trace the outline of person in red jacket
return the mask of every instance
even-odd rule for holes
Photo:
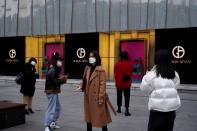
[[[122,92],[124,92],[125,102],[125,116],[130,116],[131,114],[129,112],[130,95],[130,90],[132,81],[131,80],[133,70],[132,69],[132,64],[128,59],[128,53],[125,51],[124,51],[120,53],[120,58],[121,58],[115,65],[114,69],[115,83],[117,90],[117,104],[118,108],[117,112],[120,113],[121,113],[122,99]]]

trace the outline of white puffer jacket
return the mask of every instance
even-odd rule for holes
[[[160,76],[161,77],[157,77],[155,67],[153,67],[153,69],[151,71],[147,72],[145,76],[143,77],[142,82],[140,86],[141,90],[148,92],[150,94],[148,106],[149,110],[154,110],[164,112],[174,111],[178,109],[181,105],[180,98],[178,94],[177,89],[180,84],[180,80],[179,76],[177,72],[175,72],[175,78],[173,79],[165,79]]]

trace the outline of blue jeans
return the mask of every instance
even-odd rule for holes
[[[48,106],[47,110],[45,114],[45,126],[49,126],[51,123],[52,122],[56,122],[60,115],[61,106],[59,100],[58,94],[49,94],[47,95],[48,101]]]

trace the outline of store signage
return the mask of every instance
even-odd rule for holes
[[[15,75],[23,69],[25,62],[25,37],[4,37],[0,38],[0,44],[2,45],[0,49],[0,75]]]
[[[186,52],[185,51],[184,47],[180,46],[175,46],[172,50],[172,52],[173,58],[176,58],[174,59],[172,59],[172,63],[176,64],[180,63],[178,64],[191,64],[192,63],[191,59],[184,59],[184,56]]]
[[[180,59],[181,58],[185,55],[185,49],[181,46],[175,46],[172,51],[172,56],[173,54],[174,58]]]
[[[16,50],[15,49],[11,49],[9,52],[10,59],[11,57],[12,59],[16,57]]]
[[[89,62],[85,59],[84,59],[86,55],[86,50],[83,48],[78,48],[76,52],[76,56],[78,57],[74,57],[78,59],[73,59],[73,62],[76,63],[85,63]]]
[[[84,70],[88,63],[88,57],[89,53],[93,50],[99,50],[99,34],[97,33],[86,33],[82,34],[66,34],[65,36],[66,40],[65,47],[65,73],[69,73],[69,77],[74,79],[79,78],[81,79],[83,75]]]
[[[83,58],[84,58],[86,54],[86,50],[83,48],[78,48],[76,53],[78,58],[82,59]]]
[[[156,29],[155,32],[155,51],[159,50],[160,49],[168,49],[171,53],[171,60],[172,64],[175,69],[179,74],[181,80],[179,81],[183,84],[197,84],[197,77],[192,77],[196,75],[197,73],[197,68],[196,70],[197,64],[197,56],[196,58],[197,53],[196,48],[197,50],[197,39],[196,41],[197,28],[178,28],[176,29]]]
[[[14,63],[19,61],[20,60],[16,59],[16,50],[14,49],[10,49],[8,53],[9,56],[8,59],[5,60],[5,61],[10,63],[13,62],[14,62]]]

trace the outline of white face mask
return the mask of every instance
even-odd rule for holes
[[[89,57],[89,62],[90,64],[94,64],[96,61],[95,57]]]
[[[31,65],[35,66],[36,64],[36,62],[35,61],[31,61]]]
[[[57,66],[60,67],[62,66],[62,62],[61,61],[57,61]]]

